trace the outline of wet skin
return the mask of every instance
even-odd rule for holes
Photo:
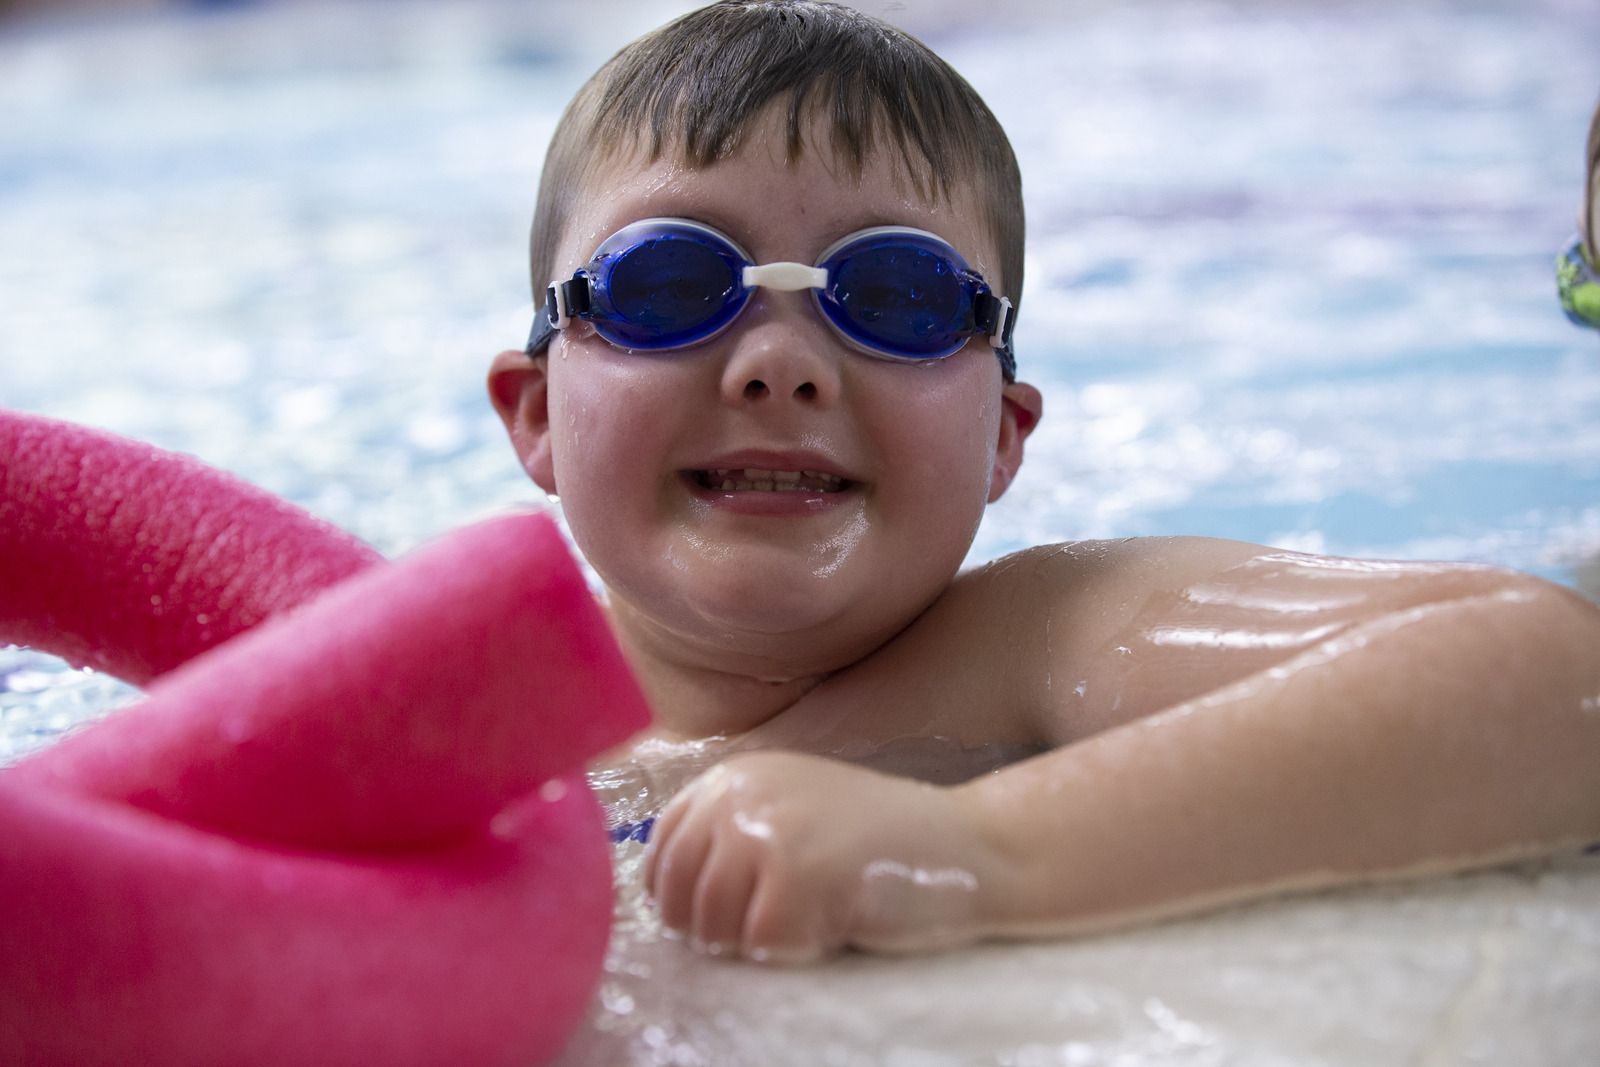
[[[870,360],[843,345],[800,293],[761,293],[731,330],[694,350],[648,357],[618,351],[577,323],[538,360],[503,352],[490,372],[490,394],[531,477],[560,498],[578,544],[606,583],[611,621],[657,712],[653,732],[606,762],[615,770],[639,764],[657,797],[678,793],[659,821],[647,878],[666,922],[712,950],[801,961],[848,947],[907,952],[983,938],[1070,932],[1281,889],[1470,864],[1600,837],[1600,797],[1589,770],[1600,761],[1600,613],[1556,587],[1490,568],[1329,560],[1211,539],[1167,539],[1044,546],[955,577],[984,507],[1010,484],[1041,406],[1034,389],[1004,383],[984,341],[929,367]],[[697,218],[730,233],[760,261],[808,262],[846,231],[892,222],[940,233],[1004,293],[975,203],[927,203],[881,158],[857,181],[814,149],[790,166],[771,130],[709,170],[619,161],[584,195],[555,265],[567,277],[608,233],[651,214]],[[943,786],[883,772],[924,744],[942,747],[956,764]],[[757,487],[751,469],[831,474],[787,491]],[[1043,753],[995,772],[983,762],[994,751]]]

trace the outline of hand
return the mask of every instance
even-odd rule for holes
[[[670,803],[656,825],[644,879],[667,927],[687,933],[704,951],[735,953],[757,960],[803,963],[847,947],[900,953],[946,947],[983,937],[983,894],[997,862],[950,790],[817,757],[778,751],[735,755],[694,780]]]

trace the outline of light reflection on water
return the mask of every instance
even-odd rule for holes
[[[1487,560],[1594,587],[1600,550],[1600,342],[1566,324],[1555,305],[1550,263],[1576,209],[1582,132],[1600,84],[1600,9],[1585,1],[1235,4],[1152,0],[1126,5],[989,4],[980,30],[966,5],[931,3],[897,11],[970,77],[1011,131],[1024,168],[1030,227],[1028,286],[1016,339],[1022,375],[1044,388],[1047,410],[1020,479],[981,527],[974,562],[1041,541],[1192,532],[1343,554]],[[526,335],[525,233],[541,151],[576,82],[623,39],[687,5],[637,0],[576,21],[555,3],[284,5],[184,20],[142,16],[0,32],[0,403],[104,426],[198,455],[291,498],[393,552],[533,493],[482,398],[487,357]],[[1324,896],[1067,946],[984,949],[911,965],[850,958],[816,977],[696,959],[662,938],[637,893],[638,843],[619,846],[619,930],[598,1012],[569,1062],[1395,1063],[1416,1061],[1583,1062],[1597,1044],[1600,943],[1592,864],[1496,872],[1410,890]],[[0,651],[0,760],[17,757],[130,693],[30,652]],[[634,790],[639,813],[661,798]]]
[[[1030,229],[1027,293],[1017,339],[1024,375],[1044,386],[1048,408],[1019,481],[979,532],[975,561],[1027,544],[1086,537],[1197,532],[1343,554],[1488,559],[1568,582],[1600,548],[1600,343],[1564,322],[1552,299],[1551,257],[1575,215],[1582,132],[1600,58],[1600,9],[1580,3],[1218,5],[1169,2],[1058,11],[1015,3],[981,33],[940,4],[904,11],[978,85],[1011,131],[1025,170]],[[396,550],[530,492],[481,397],[487,356],[522,339],[529,307],[523,245],[540,156],[559,107],[583,73],[622,38],[683,4],[621,4],[609,33],[590,26],[550,47],[550,5],[482,3],[387,7],[381,26],[358,6],[266,8],[192,22],[136,19],[73,31],[0,33],[0,215],[2,403],[93,422],[203,455]]]

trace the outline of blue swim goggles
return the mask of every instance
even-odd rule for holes
[[[813,267],[788,261],[759,265],[733,239],[709,225],[681,218],[649,218],[627,225],[601,242],[590,263],[567,280],[555,279],[547,289],[544,313],[536,318],[525,352],[536,354],[575,317],[589,321],[604,340],[619,348],[649,352],[675,350],[706,342],[728,328],[746,307],[756,287],[787,291],[809,290],[824,319],[851,347],[874,357],[911,363],[942,359],[962,349],[973,334],[983,335],[995,350],[1007,382],[1016,376],[1011,340],[1015,317],[1010,300],[996,296],[953,247],[932,233],[902,226],[878,226],[850,233],[823,252]]]
[[[1600,329],[1600,277],[1585,255],[1581,235],[1576,235],[1556,259],[1557,294],[1568,319],[1577,325]]]

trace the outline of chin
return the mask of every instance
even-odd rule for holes
[[[744,582],[741,587],[712,591],[701,589],[682,595],[679,601],[703,624],[730,635],[745,634],[777,637],[788,634],[800,635],[839,625],[848,613],[848,604],[838,603],[837,590],[826,588],[826,583],[818,583],[818,588],[806,589],[789,586],[779,592],[774,582]]]

